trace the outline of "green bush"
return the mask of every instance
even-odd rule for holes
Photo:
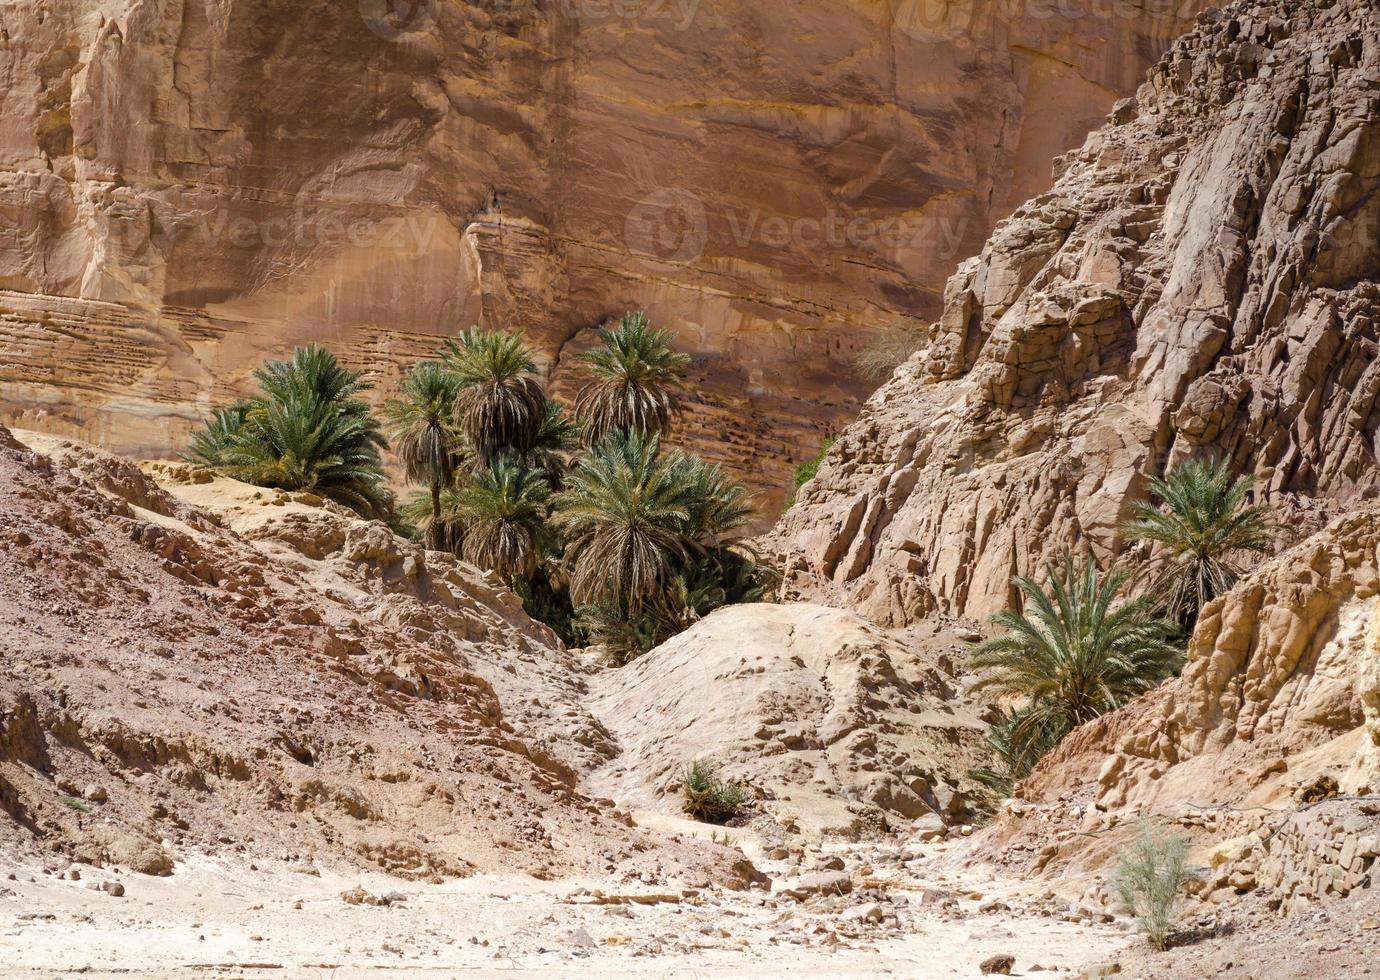
[[[1118,863],[1113,882],[1120,898],[1133,911],[1146,935],[1157,948],[1164,949],[1175,924],[1178,901],[1189,876],[1186,864],[1188,845],[1184,838],[1142,823],[1137,839],[1125,849]]]
[[[682,789],[683,795],[683,811],[695,820],[708,823],[723,824],[741,815],[748,801],[747,791],[738,783],[720,779],[716,765],[696,759],[687,766]]]
[[[799,492],[802,487],[816,476],[828,452],[836,442],[836,438],[828,438],[824,442],[816,456],[795,468],[792,492],[785,506],[785,510],[789,511],[795,504]]]

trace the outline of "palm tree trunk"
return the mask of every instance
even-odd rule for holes
[[[430,488],[432,501],[432,517],[427,534],[427,547],[433,550],[441,550],[441,530],[440,526],[441,514],[441,483],[433,481]]]

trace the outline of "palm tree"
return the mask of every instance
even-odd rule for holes
[[[988,726],[984,740],[997,768],[983,767],[969,770],[970,777],[1003,798],[1011,797],[1016,783],[1028,776],[1042,757],[1055,747],[1067,732],[1060,719],[1047,718],[1043,724],[1029,724],[1026,719],[1032,709],[1026,708],[1001,712],[997,720]]]
[[[560,403],[548,400],[544,418],[532,450],[524,455],[523,460],[527,465],[544,473],[553,489],[559,489],[567,467],[567,457],[579,444],[579,428]]]
[[[1024,701],[1023,717],[1012,733],[1017,738],[1032,738],[1038,732],[1058,732],[1058,737],[1077,726],[1118,707],[1169,677],[1182,665],[1182,654],[1170,641],[1177,633],[1177,624],[1153,617],[1145,597],[1116,603],[1116,597],[1130,575],[1123,571],[1102,575],[1089,557],[1079,566],[1067,555],[1061,572],[1047,564],[1048,592],[1027,576],[1012,579],[1028,605],[1028,613],[1006,610],[989,620],[1007,632],[975,647],[971,666],[981,675],[974,690],[991,689],[1001,696]]]
[[[518,335],[504,332],[485,332],[476,327],[462,333],[457,341],[448,340],[443,355],[446,368],[457,378],[460,389],[455,405],[456,419],[483,466],[490,466],[499,454],[508,450],[522,455],[533,450],[547,414],[547,402],[541,386],[533,376],[536,369],[529,350]]]
[[[312,346],[296,349],[289,360],[271,362],[254,373],[262,392],[245,403],[218,413],[194,442],[191,450],[234,478],[258,485],[296,491],[312,491],[335,500],[368,517],[385,517],[392,512],[392,495],[387,491],[380,452],[388,446],[368,405],[357,396],[370,388],[357,373],[342,368],[332,353],[323,348]]]
[[[676,392],[682,385],[689,358],[671,350],[669,332],[651,328],[645,313],[627,313],[614,330],[597,330],[601,345],[580,355],[579,361],[592,380],[579,394],[576,405],[577,417],[583,426],[586,445],[593,446],[602,443],[609,434],[620,431],[644,437],[665,435],[670,429],[672,417],[677,409]]]
[[[225,408],[216,410],[200,432],[193,434],[188,450],[183,455],[184,460],[213,468],[219,468],[222,464],[222,454],[242,428],[250,408],[250,402],[240,401]]]
[[[458,461],[459,438],[451,423],[455,401],[460,389],[458,379],[437,362],[422,362],[414,367],[402,380],[399,391],[401,397],[388,400],[382,407],[383,418],[395,451],[403,465],[405,480],[427,486],[430,494],[431,512],[427,522],[427,547],[438,551],[442,546],[442,491],[453,483]]]
[[[744,487],[731,481],[719,465],[706,463],[697,457],[686,455],[680,464],[686,488],[689,516],[685,531],[687,537],[701,543],[717,543],[722,536],[743,526],[752,516],[754,509],[750,496]]]
[[[1235,556],[1268,553],[1272,550],[1274,527],[1266,505],[1246,506],[1254,481],[1250,475],[1235,478],[1227,463],[1198,458],[1173,468],[1164,479],[1150,479],[1150,492],[1161,502],[1162,508],[1144,501],[1133,505],[1134,519],[1123,525],[1123,532],[1130,540],[1152,542],[1165,548],[1152,591],[1161,597],[1168,612],[1191,632],[1205,604],[1230,589],[1245,571]]]
[[[669,581],[691,547],[684,534],[691,515],[683,455],[676,451],[660,457],[657,437],[614,434],[581,458],[567,477],[567,488],[557,499],[554,522],[568,534],[566,557],[570,568],[571,596],[577,607],[610,597],[621,597],[633,618]]]
[[[439,515],[435,511],[430,491],[415,494],[398,508],[398,516],[404,525],[421,531],[429,549],[461,555],[465,528],[460,511],[459,489],[452,485],[442,488],[439,503]]]
[[[466,561],[493,572],[511,587],[516,588],[536,573],[547,535],[546,521],[550,489],[543,473],[524,466],[509,454],[496,457],[491,468],[476,471],[458,491],[456,514],[465,526],[461,555]]]

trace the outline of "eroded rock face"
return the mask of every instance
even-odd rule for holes
[[[592,679],[590,709],[618,739],[620,754],[588,778],[592,789],[638,807],[679,812],[684,770],[695,758],[722,766],[723,776],[745,784],[759,802],[753,805],[786,827],[811,835],[838,834],[855,837],[936,813],[951,821],[965,816],[974,794],[968,770],[983,763],[981,706],[959,695],[959,683],[940,666],[962,648],[955,636],[939,631],[902,640],[845,611],[809,604],[762,604],[723,608],[625,668]]]
[[[1330,794],[1374,791],[1380,781],[1380,510],[1371,505],[1345,517],[1260,568],[1228,594],[1207,607],[1192,638],[1183,675],[1123,709],[1075,731],[1020,789],[1029,800],[1051,799],[1078,786],[1092,785],[1101,808],[1150,808],[1189,801],[1218,804],[1286,800],[1307,803]]]
[[[868,329],[900,317],[934,315],[939,283],[1016,202],[1047,187],[1051,157],[1079,140],[1185,26],[1198,0],[1166,5],[1013,4],[992,0],[943,6],[910,0],[774,5],[681,2],[532,4],[428,1],[392,6],[387,0],[56,0],[4,8],[6,99],[0,114],[0,215],[0,417],[145,456],[171,452],[210,407],[244,391],[251,367],[302,342],[322,341],[387,384],[401,364],[433,352],[438,338],[473,323],[526,329],[551,368],[571,340],[609,316],[643,306],[696,357],[684,439],[768,489],[763,511],[775,513],[792,462],[813,454],[825,431],[851,417],[867,388],[855,375],[852,356]]]
[[[911,622],[934,612],[986,616],[1012,600],[1010,580],[1073,547],[1091,546],[1103,559],[1121,550],[1116,528],[1143,492],[1143,474],[1210,450],[1254,475],[1299,533],[1320,526],[1326,516],[1374,497],[1380,480],[1376,451],[1380,277],[1380,111],[1380,12],[1362,0],[1306,0],[1296,3],[1235,2],[1174,45],[1132,101],[1118,105],[1107,126],[1057,164],[1063,174],[1053,191],[1027,202],[948,283],[943,318],[931,328],[929,344],[871,399],[860,420],[849,428],[768,544],[791,562],[803,593],[854,603],[882,622]]]

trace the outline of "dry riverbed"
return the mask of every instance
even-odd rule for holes
[[[50,976],[80,971],[86,975],[364,977],[382,973],[632,977],[649,976],[840,976],[975,977],[987,957],[1014,955],[1016,974],[1073,975],[1088,964],[1112,959],[1133,940],[1123,922],[1063,922],[1060,901],[1010,882],[964,872],[961,881],[936,862],[942,844],[923,854],[893,846],[853,846],[774,861],[758,854],[758,863],[774,880],[772,888],[741,892],[659,888],[591,880],[540,881],[527,877],[482,876],[435,885],[275,861],[188,859],[167,879],[80,866],[73,881],[67,868],[28,862],[10,865],[13,879],[0,882],[0,968],[6,976]],[[116,880],[124,890],[118,897],[99,888]]]

